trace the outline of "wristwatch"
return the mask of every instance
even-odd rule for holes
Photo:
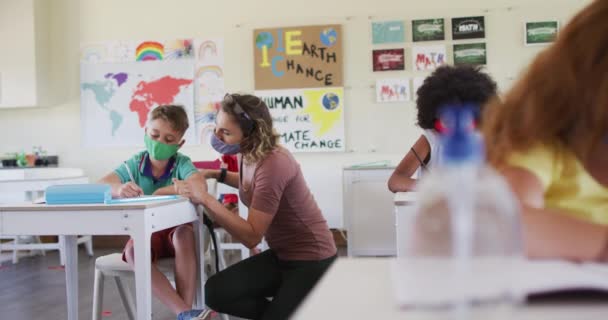
[[[227,169],[225,168],[220,168],[220,174],[217,180],[218,182],[223,183],[226,177],[227,173]]]

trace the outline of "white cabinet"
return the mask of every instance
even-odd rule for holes
[[[50,40],[49,5],[52,1],[46,0],[0,0],[0,41],[2,48],[0,55],[0,107],[4,108],[40,106],[48,103],[50,93],[49,82],[50,59],[49,44]]]
[[[344,220],[347,234],[348,256],[394,256],[396,252],[394,204],[394,194],[388,190],[387,183],[395,167],[381,167],[379,168],[367,168],[361,169],[345,168],[343,172],[344,206]]]
[[[15,203],[32,200],[42,196],[46,188],[52,185],[88,183],[88,179],[84,174],[83,170],[78,168],[27,168],[21,169],[18,168],[14,169],[4,169],[0,170],[0,203]]]

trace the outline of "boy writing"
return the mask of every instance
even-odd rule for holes
[[[144,138],[146,149],[136,154],[99,181],[111,185],[112,189],[112,196],[116,198],[125,198],[143,195],[162,195],[178,193],[173,184],[173,179],[186,180],[195,176],[197,171],[189,158],[177,152],[185,141],[183,137],[189,125],[187,114],[181,106],[173,105],[161,105],[151,111],[146,125]],[[183,311],[191,309],[195,293],[196,273],[196,260],[194,231],[190,223],[153,233],[151,239],[152,261],[162,258],[175,257],[175,276],[176,290],[169,281],[153,263],[151,270],[152,274],[152,290],[154,295],[177,315]],[[134,244],[131,238],[123,250],[123,258],[132,268],[134,265]]]

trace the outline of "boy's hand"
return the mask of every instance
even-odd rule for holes
[[[144,194],[142,189],[136,184],[131,181],[121,185],[118,191],[118,194],[120,198],[129,198],[136,197],[140,196]]]

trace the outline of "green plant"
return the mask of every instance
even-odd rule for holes
[[[22,167],[28,166],[27,165],[27,161],[25,152],[21,151],[23,152],[16,154],[16,156],[15,158],[17,162],[17,166]]]

